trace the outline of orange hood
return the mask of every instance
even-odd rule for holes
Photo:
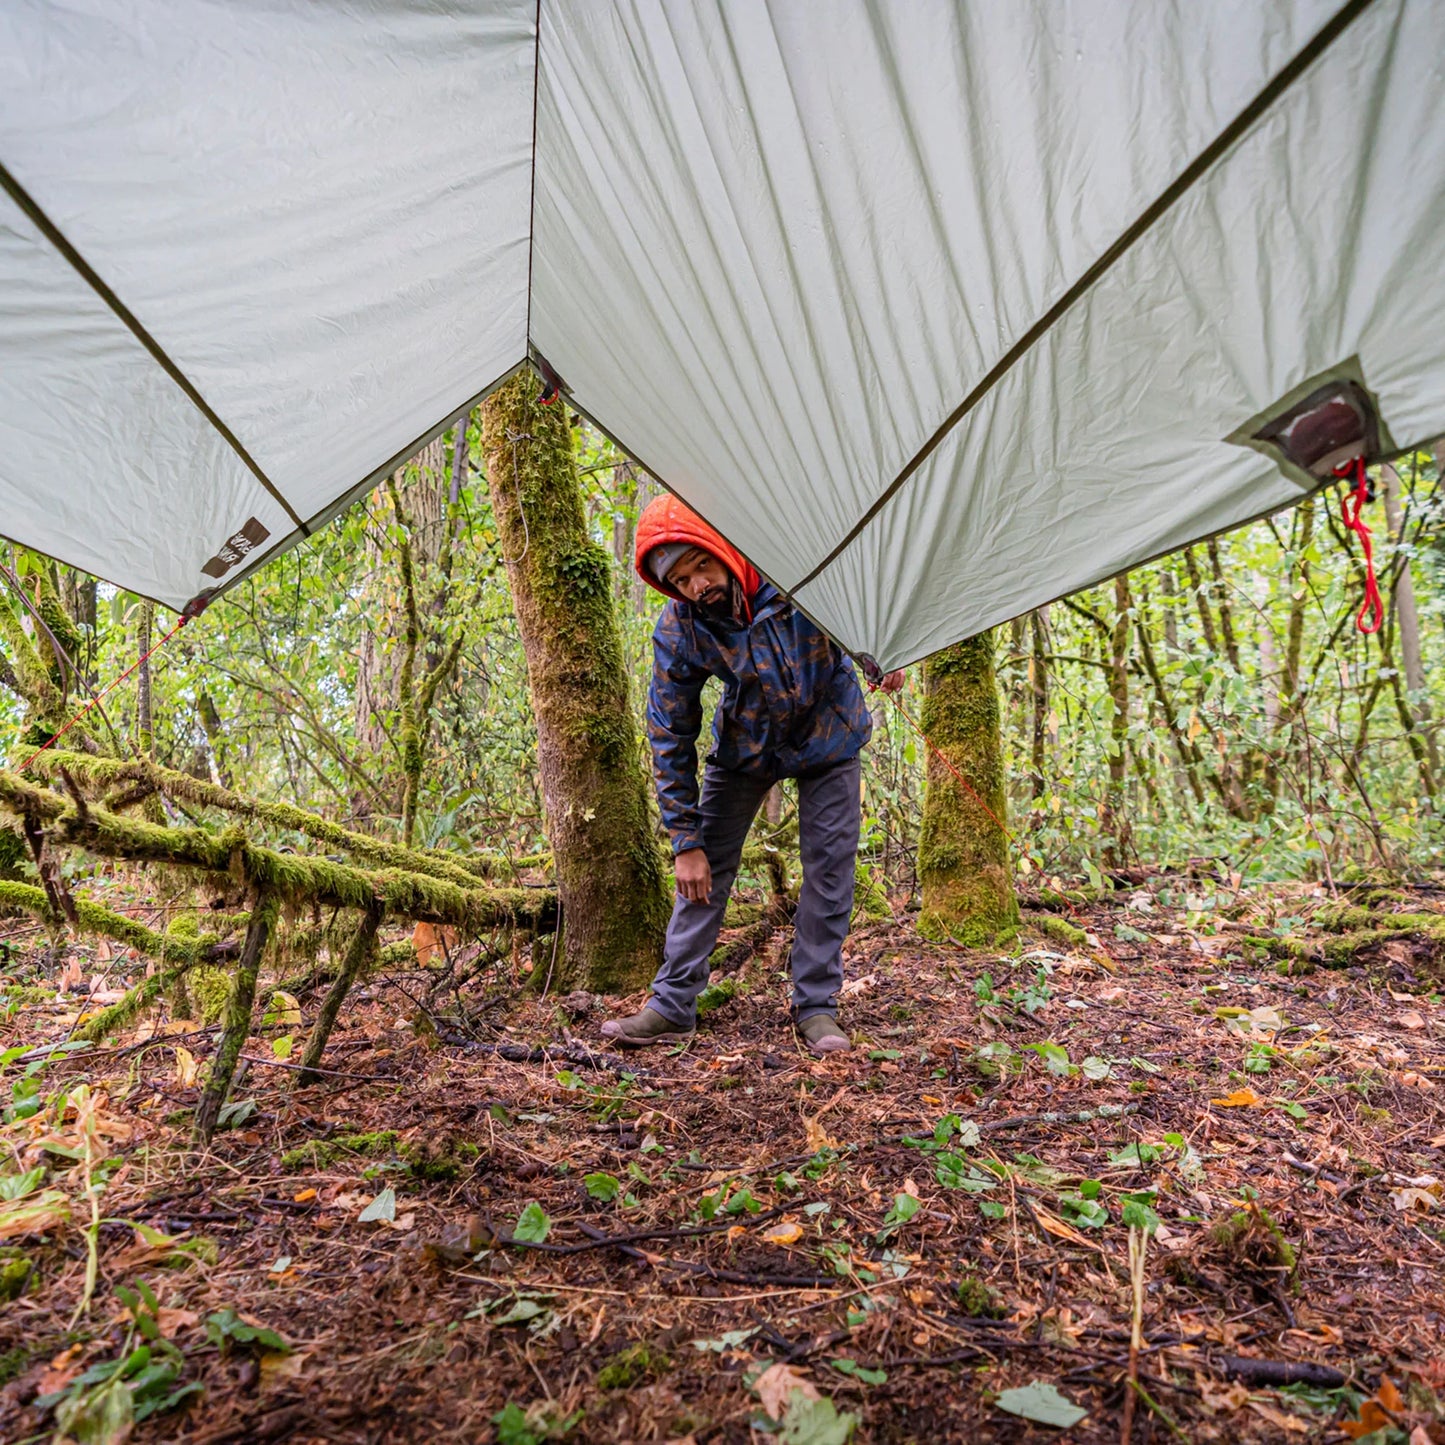
[[[646,558],[654,548],[668,544],[683,543],[700,548],[720,560],[741,585],[747,621],[751,622],[752,600],[762,581],[755,568],[717,531],[676,497],[666,493],[649,502],[639,517],[635,543],[635,567],[642,580],[654,589],[678,601],[686,601],[679,593],[657,580],[646,567]]]

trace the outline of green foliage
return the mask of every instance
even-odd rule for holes
[[[531,1201],[522,1210],[512,1230],[512,1238],[523,1243],[544,1243],[550,1233],[551,1223],[550,1218],[537,1202]]]
[[[270,1352],[283,1354],[290,1353],[292,1348],[279,1333],[269,1328],[252,1324],[242,1319],[234,1309],[228,1308],[208,1315],[205,1324],[207,1337],[211,1343],[225,1351],[238,1351],[256,1353]]]
[[[658,1377],[670,1371],[672,1361],[666,1353],[644,1342],[638,1342],[619,1351],[599,1370],[595,1382],[598,1388],[605,1390],[629,1388],[644,1380]]]
[[[134,1426],[154,1415],[164,1414],[201,1395],[204,1389],[198,1382],[178,1383],[187,1363],[183,1352],[161,1333],[159,1302],[150,1287],[141,1280],[134,1290],[117,1286],[116,1295],[131,1317],[123,1345],[113,1358],[93,1364],[61,1390],[38,1398],[33,1404],[42,1412],[53,1411],[58,1437],[68,1437],[84,1445],[118,1445],[129,1437]]]

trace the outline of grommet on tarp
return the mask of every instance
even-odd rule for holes
[[[204,612],[216,595],[214,589],[208,589],[191,598],[181,610],[182,625],[186,622],[198,617]]]
[[[534,353],[532,360],[543,381],[543,389],[536,399],[540,405],[552,405],[562,392],[569,390],[565,382],[544,358]]]
[[[1345,526],[1359,538],[1366,569],[1365,598],[1356,616],[1356,629],[1365,634],[1373,634],[1379,631],[1384,619],[1384,608],[1375,571],[1370,530],[1361,517],[1361,508],[1373,499],[1373,492],[1367,472],[1365,458],[1361,455],[1334,467],[1335,475],[1341,478],[1353,477],[1353,485],[1347,488],[1341,502],[1342,519]]]
[[[877,687],[882,681],[885,675],[882,669],[873,657],[869,654],[860,652],[853,655],[862,669],[866,681],[873,687]]]

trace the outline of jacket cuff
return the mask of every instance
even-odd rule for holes
[[[672,833],[671,838],[672,850],[674,857],[683,852],[701,848],[704,844],[699,830],[682,830]]]

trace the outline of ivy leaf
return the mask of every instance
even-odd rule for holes
[[[1122,1216],[1123,1222],[1126,1226],[1139,1229],[1148,1235],[1159,1229],[1160,1219],[1155,1210],[1148,1205],[1136,1200],[1129,1200],[1123,1205]]]
[[[858,1418],[850,1413],[838,1411],[831,1400],[827,1398],[808,1400],[795,1396],[787,1411],[779,1439],[786,1445],[847,1445],[858,1425]]]
[[[525,1243],[544,1243],[549,1234],[551,1226],[550,1218],[537,1202],[531,1201],[522,1210],[512,1232],[512,1239]]]
[[[914,1196],[906,1193],[900,1193],[895,1196],[894,1203],[886,1215],[879,1235],[880,1239],[913,1219],[921,1207],[920,1201]]]
[[[1089,1056],[1082,1061],[1080,1068],[1084,1076],[1091,1081],[1101,1081],[1109,1078],[1112,1071],[1111,1066],[1107,1060],[1096,1056]]]
[[[1050,1041],[1039,1043],[1026,1046],[1038,1053],[1043,1060],[1050,1074],[1061,1077],[1067,1077],[1079,1071],[1069,1060],[1067,1052],[1062,1046]]]
[[[1000,1409],[1032,1421],[1064,1429],[1074,1426],[1086,1417],[1088,1412],[1072,1402],[1050,1382],[1036,1380],[1031,1385],[1002,1391],[995,1402]]]
[[[865,1368],[854,1360],[847,1358],[835,1358],[829,1362],[835,1370],[857,1379],[864,1384],[879,1385],[886,1383],[888,1376],[886,1370]]]
[[[1106,1207],[1094,1200],[1078,1196],[1060,1196],[1060,1204],[1073,1223],[1092,1228],[1099,1228],[1107,1225],[1109,1217]]]
[[[617,1199],[622,1189],[620,1181],[610,1173],[599,1172],[586,1175],[583,1183],[589,1196],[604,1203],[610,1203]]]
[[[935,1174],[938,1183],[944,1187],[961,1189],[980,1194],[994,1188],[999,1181],[996,1177],[986,1174],[975,1166],[965,1157],[957,1154],[945,1153],[937,1156]]]

